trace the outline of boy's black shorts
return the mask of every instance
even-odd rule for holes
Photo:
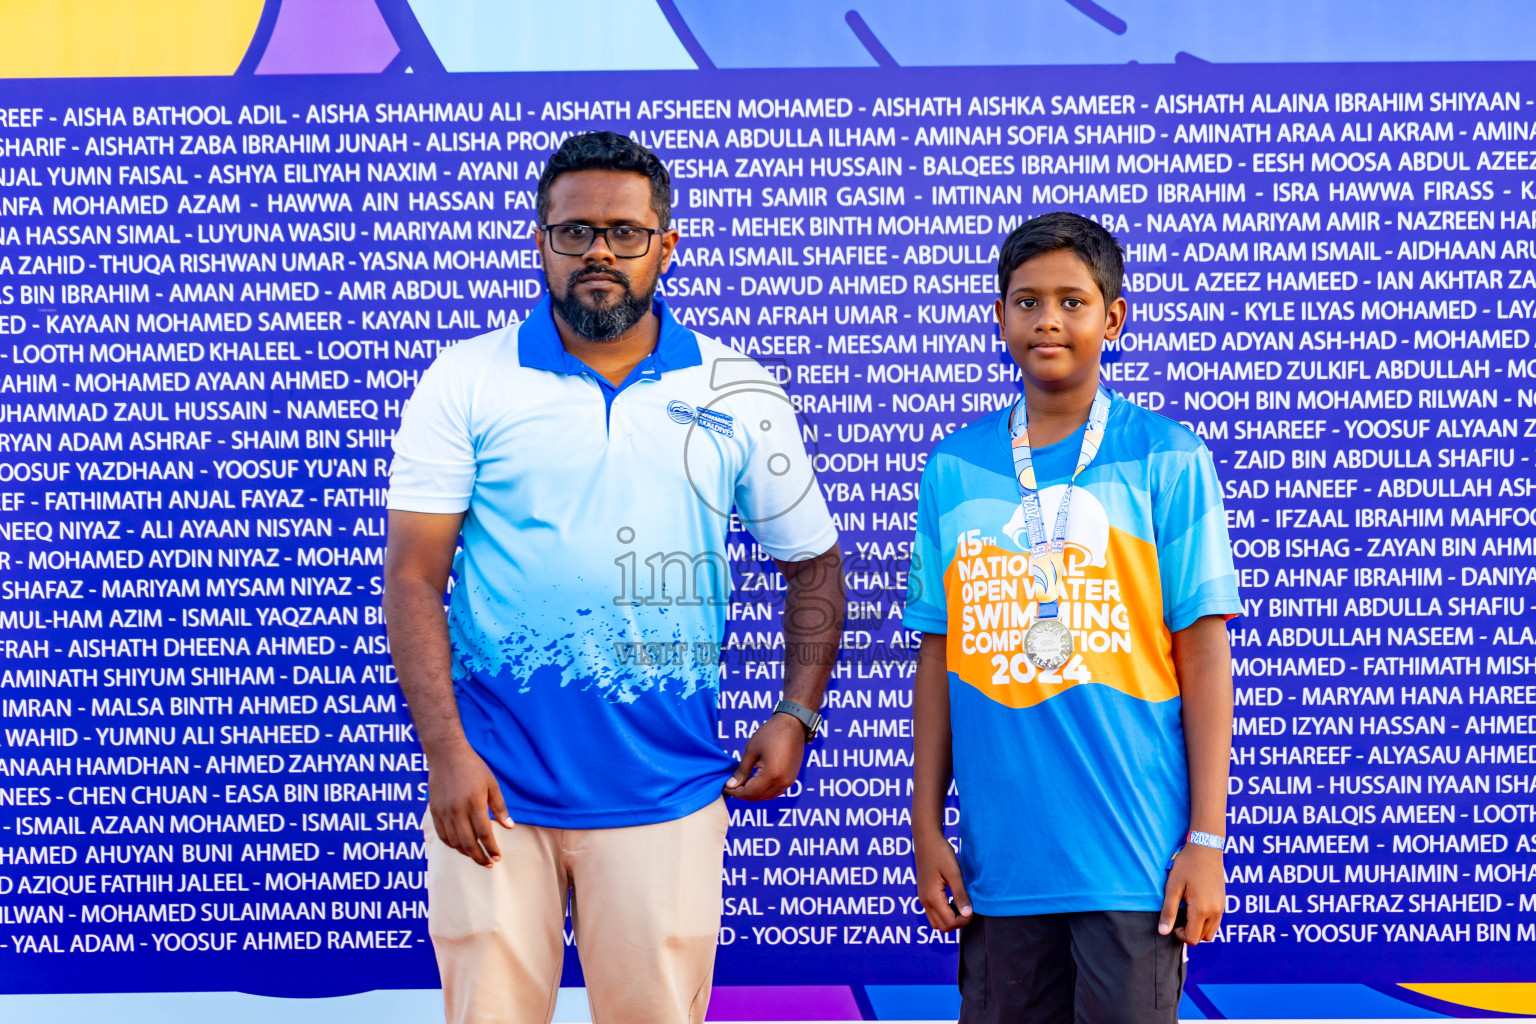
[[[1185,973],[1184,944],[1173,935],[1157,934],[1158,912],[1096,911],[1009,917],[976,916],[961,932],[959,981],[962,998],[960,1024],[1176,1024]]]

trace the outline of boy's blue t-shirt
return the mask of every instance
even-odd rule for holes
[[[1189,782],[1171,635],[1205,615],[1233,616],[1241,611],[1221,495],[1211,453],[1191,430],[1114,396],[1102,448],[1074,486],[1066,539],[1066,589],[1058,613],[1076,639],[1074,657],[1056,673],[1036,669],[1024,654],[1023,636],[1037,614],[1025,553],[1029,547],[1013,470],[1007,407],[986,416],[938,443],[923,473],[904,627],[947,636],[954,773],[961,799],[960,858],[968,894],[982,915],[1019,915],[1095,910],[1159,910],[1168,862],[1189,828]],[[1046,526],[1050,530],[1082,443],[1082,427],[1073,436],[1033,453]]]

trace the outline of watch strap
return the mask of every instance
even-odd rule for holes
[[[785,713],[797,719],[803,725],[807,742],[812,741],[820,728],[822,721],[822,716],[818,713],[795,702],[781,699],[774,708],[774,713]]]

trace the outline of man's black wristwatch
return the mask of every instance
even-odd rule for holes
[[[822,716],[818,713],[797,703],[787,700],[780,700],[774,708],[774,713],[785,713],[797,719],[805,729],[805,737],[807,742],[813,741],[822,723]]]

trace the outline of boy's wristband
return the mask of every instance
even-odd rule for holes
[[[1206,847],[1224,851],[1227,841],[1225,837],[1206,832],[1195,830],[1191,830],[1188,834],[1186,840],[1187,844]]]

